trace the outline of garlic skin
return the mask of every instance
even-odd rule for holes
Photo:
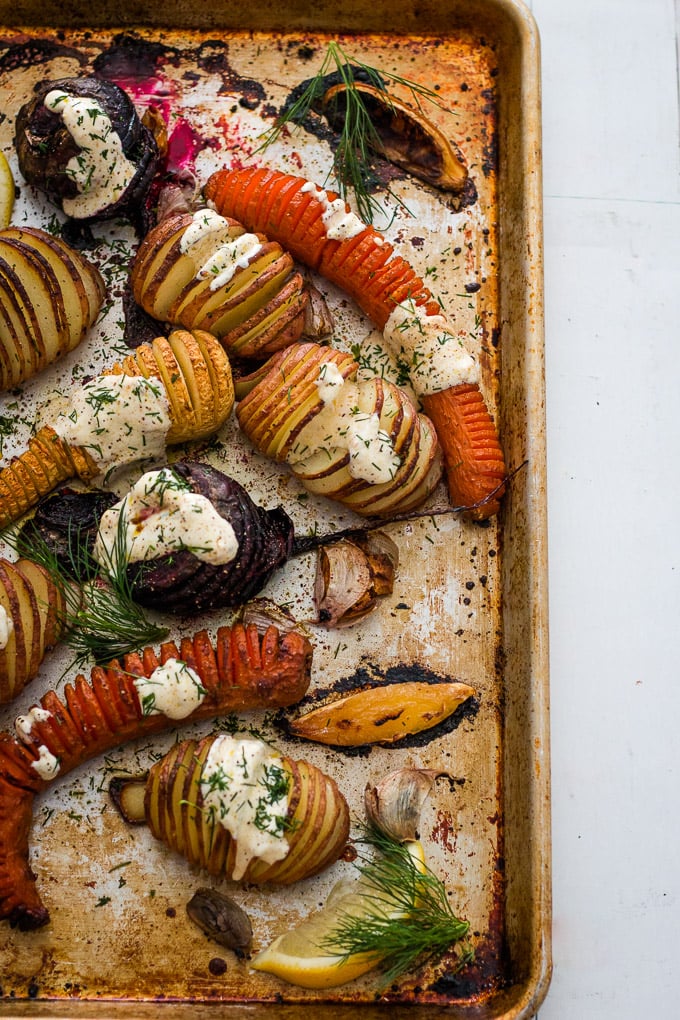
[[[418,827],[423,806],[437,779],[441,777],[451,778],[450,773],[440,770],[409,768],[401,768],[390,773],[376,785],[367,784],[364,795],[365,810],[369,823],[387,836],[400,843],[418,841]]]
[[[187,904],[186,908],[188,916],[207,936],[217,943],[234,951],[238,958],[245,958],[248,954],[252,943],[253,931],[249,917],[233,899],[213,889],[204,887],[198,889]]]
[[[380,598],[392,593],[395,575],[398,565],[398,547],[383,531],[341,540],[319,549],[314,590],[314,600],[318,615],[318,622],[328,628],[337,628],[352,625],[362,619],[375,608]]]

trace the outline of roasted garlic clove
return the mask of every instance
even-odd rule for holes
[[[375,785],[367,784],[364,795],[365,810],[369,823],[389,837],[401,843],[419,839],[418,830],[422,808],[438,778],[450,775],[446,772],[438,770],[411,768],[403,768],[391,772]]]
[[[332,126],[341,127],[344,122],[347,108],[347,93],[350,89],[363,104],[370,118],[375,134],[371,134],[369,143],[386,159],[427,183],[443,190],[461,192],[467,180],[467,170],[459,153],[442,131],[419,110],[406,104],[396,97],[370,84],[356,81],[349,85],[342,83],[332,86],[325,94],[323,100],[324,113]]]
[[[233,899],[215,890],[203,887],[197,890],[187,904],[186,908],[188,916],[209,938],[221,945],[234,951],[240,959],[247,955],[252,943],[253,935],[252,925],[247,914]]]
[[[318,622],[329,628],[348,626],[362,619],[376,607],[379,598],[392,593],[395,573],[398,565],[398,550],[396,545],[386,534],[377,532],[334,543],[319,549],[317,559],[317,568],[314,591],[314,600],[318,615]]]

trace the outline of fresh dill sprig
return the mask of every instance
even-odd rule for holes
[[[126,570],[127,558],[124,553],[125,536],[119,526],[111,562],[106,564],[107,576],[103,575],[100,566],[90,553],[80,528],[68,527],[67,552],[63,563],[37,530],[14,532],[6,536],[9,544],[22,556],[31,559],[46,570],[63,596],[64,608],[60,622],[64,628],[63,642],[74,652],[73,666],[80,667],[92,660],[97,664],[104,664],[167,637],[169,630],[152,622],[132,597],[132,589]]]
[[[380,963],[386,987],[403,974],[441,956],[456,943],[460,943],[455,969],[459,969],[474,958],[472,947],[463,941],[469,932],[469,923],[456,917],[451,907],[444,884],[428,867],[417,862],[407,848],[374,828],[369,827],[361,841],[372,847],[375,852],[373,856],[361,855],[355,866],[361,874],[360,885],[365,907],[359,916],[341,913],[334,929],[323,941],[322,951],[345,958],[355,954],[366,954]]]
[[[359,215],[367,223],[372,223],[375,215],[384,211],[370,191],[370,153],[381,150],[381,141],[361,92],[354,86],[360,81],[370,84],[381,91],[389,103],[389,96],[384,92],[386,80],[408,89],[419,107],[421,97],[441,106],[435,91],[391,72],[381,71],[347,55],[338,42],[330,41],[319,70],[290,105],[286,106],[270,129],[264,133],[262,143],[256,151],[262,151],[278,139],[287,124],[301,125],[313,111],[318,113],[328,86],[325,78],[334,71],[339,83],[345,86],[346,105],[340,137],[333,156],[332,173],[337,178],[339,194],[346,200],[350,192],[354,194]]]

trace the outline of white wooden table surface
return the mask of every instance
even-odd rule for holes
[[[546,335],[549,501],[554,918],[554,974],[539,1020],[664,1020],[680,1016],[680,820],[680,754],[680,186],[678,76],[680,0],[530,0],[542,42],[546,282]]]

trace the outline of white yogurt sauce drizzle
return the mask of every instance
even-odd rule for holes
[[[43,722],[50,718],[52,713],[45,709],[39,706],[33,706],[25,715],[21,715],[16,718],[14,724],[14,728],[17,735],[23,742],[29,742],[34,722]]]
[[[289,800],[290,779],[283,766],[280,756],[261,740],[220,735],[213,742],[202,770],[200,787],[203,809],[209,813],[214,823],[222,825],[231,835],[236,844],[236,859],[232,878],[241,879],[252,858],[259,858],[270,864],[283,859],[288,853],[289,845],[285,837]]]
[[[212,503],[205,497],[192,491],[186,481],[169,468],[163,468],[143,475],[132,488],[129,494],[102,515],[94,548],[94,556],[105,569],[115,573],[123,559],[125,563],[144,561],[178,550],[188,550],[204,562],[218,564],[230,563],[238,553],[238,543],[231,523],[219,515]]]
[[[321,217],[326,229],[326,235],[329,239],[340,240],[346,240],[358,235],[367,229],[366,224],[352,212],[347,210],[345,200],[339,197],[331,201],[324,189],[320,188],[313,182],[307,181],[300,189],[301,193],[314,192],[316,197],[325,206]]]
[[[231,237],[229,221],[208,207],[194,212],[191,224],[185,230],[180,241],[180,252],[192,258],[196,267],[195,279],[210,279],[210,290],[215,291],[224,286],[232,279],[238,269],[245,269],[262,248],[262,243],[256,234],[244,233],[236,237]]]
[[[330,461],[338,452],[349,455],[348,470],[352,477],[374,484],[382,484],[393,480],[402,461],[394,449],[391,438],[380,426],[379,414],[361,410],[363,393],[370,392],[370,383],[345,380],[337,366],[330,361],[320,365],[317,387],[325,406],[301,431],[287,459],[292,467],[300,469],[324,456]]]
[[[114,129],[111,121],[97,100],[92,98],[72,96],[62,90],[52,90],[45,96],[44,105],[47,109],[60,115],[65,126],[80,152],[69,160],[65,172],[74,180],[79,192],[77,196],[62,199],[62,204],[65,214],[79,218],[88,218],[96,215],[112,204],[118,201],[136,174],[136,167],[124,154],[120,137]]]
[[[409,300],[396,306],[385,325],[384,337],[398,363],[407,373],[415,390],[418,395],[430,394],[466,383],[479,383],[479,369],[476,361],[466,348],[464,337],[452,332],[445,315],[428,315],[423,308]]]
[[[171,425],[169,400],[160,380],[121,374],[100,376],[78,388],[69,398],[69,406],[60,412],[50,424],[65,442],[86,449],[103,474],[117,467],[140,459],[155,458],[164,453],[167,435]]]
[[[60,771],[60,765],[59,760],[49,749],[46,745],[41,745],[38,749],[39,758],[31,763],[31,767],[40,775],[42,779],[48,781],[55,777]]]
[[[198,675],[188,664],[172,657],[165,663],[154,669],[149,677],[137,677],[134,681],[144,716],[161,714],[173,720],[186,719],[204,700],[207,692]]]

